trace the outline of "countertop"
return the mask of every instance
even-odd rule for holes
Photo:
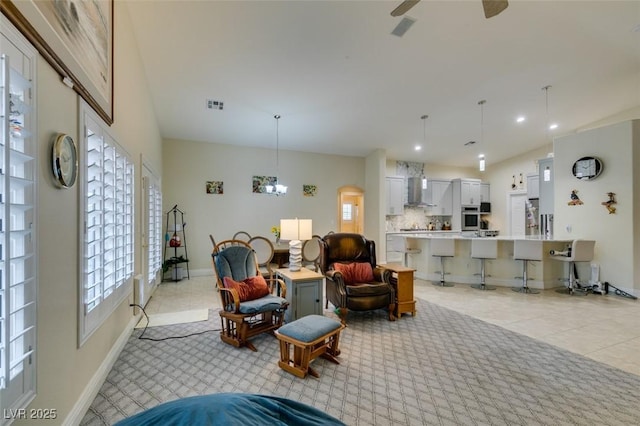
[[[541,235],[512,236],[506,235],[500,235],[493,237],[479,237],[475,236],[473,231],[399,231],[397,232],[387,232],[387,235],[398,235],[405,238],[422,239],[447,238],[453,238],[457,239],[468,240],[476,238],[481,239],[491,239],[507,241],[522,240],[557,242],[568,242],[573,241],[573,238],[563,238],[545,237]]]

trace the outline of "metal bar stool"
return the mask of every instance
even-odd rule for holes
[[[543,249],[542,251],[543,242],[539,240],[532,240],[516,239],[514,242],[514,260],[523,260],[523,273],[522,277],[515,277],[518,278],[522,278],[522,287],[513,287],[512,290],[516,292],[532,294],[539,294],[538,290],[531,289],[527,284],[528,280],[529,280],[527,267],[529,261],[541,261],[543,258]]]
[[[430,245],[431,255],[435,257],[440,257],[441,270],[435,272],[440,274],[440,282],[433,282],[434,285],[439,285],[445,287],[452,287],[454,284],[445,282],[444,275],[445,277],[444,260],[445,257],[453,257],[455,254],[455,238],[432,238]]]
[[[569,282],[566,288],[556,290],[556,292],[573,295],[575,294],[575,290],[579,290],[584,296],[592,288],[589,286],[583,288],[575,277],[575,262],[592,262],[594,255],[595,240],[574,240],[571,245],[571,251],[566,255],[552,255],[551,258],[560,261],[567,262],[569,267],[568,277],[560,280]]]
[[[496,286],[490,286],[486,285],[485,262],[486,259],[497,259],[497,240],[492,238],[473,238],[471,241],[471,257],[473,258],[480,259],[481,264],[480,279],[480,283],[471,285],[472,288],[483,290],[495,290]]]

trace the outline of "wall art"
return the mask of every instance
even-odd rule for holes
[[[223,181],[206,181],[206,193],[209,194],[222,194],[224,193],[223,188]]]

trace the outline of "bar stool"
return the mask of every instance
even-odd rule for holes
[[[530,240],[516,239],[514,242],[514,260],[523,260],[523,273],[522,277],[515,277],[518,278],[522,278],[522,287],[513,287],[512,290],[517,292],[533,294],[538,294],[539,291],[529,288],[527,284],[528,279],[527,267],[529,261],[541,261],[543,258],[543,252],[542,248],[543,242],[539,240]]]
[[[551,255],[552,259],[568,263],[569,269],[568,277],[560,280],[569,282],[567,288],[557,289],[556,292],[560,293],[573,295],[575,290],[580,290],[585,296],[590,287],[582,288],[579,282],[575,277],[575,262],[592,262],[594,255],[595,240],[573,240],[571,247],[571,251],[566,255]]]
[[[444,257],[453,257],[455,254],[455,239],[451,238],[433,238],[430,243],[431,251],[431,255],[435,257],[440,257],[441,269],[440,271],[435,271],[440,273],[440,282],[433,282],[434,285],[439,285],[445,287],[452,287],[453,284],[445,282],[444,278],[445,274],[444,263]]]
[[[419,248],[409,247],[408,240],[407,238],[404,238],[404,246],[403,250],[404,256],[404,261],[403,265],[408,268],[408,263],[409,255],[413,254],[417,254],[421,253],[422,250]]]
[[[485,276],[485,259],[497,259],[497,240],[490,238],[473,238],[471,241],[471,257],[473,258],[480,259],[481,266],[480,277],[480,284],[472,284],[470,287],[481,290],[495,290],[496,286],[490,286],[486,285]]]

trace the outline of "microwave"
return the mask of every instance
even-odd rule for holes
[[[483,213],[490,213],[491,211],[491,203],[489,202],[481,202],[480,205],[480,212]]]
[[[461,214],[461,227],[463,231],[475,231],[480,229],[480,212],[478,207],[463,207]]]

